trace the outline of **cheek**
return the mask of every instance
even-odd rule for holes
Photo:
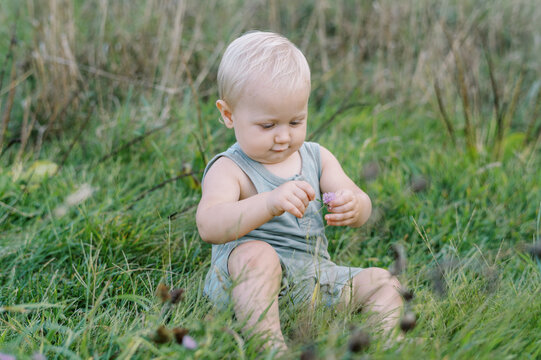
[[[303,128],[296,129],[299,131],[295,131],[294,134],[295,139],[296,139],[299,141],[304,141],[304,140],[306,136],[306,126],[301,127]]]
[[[245,131],[236,139],[242,139],[244,143],[254,150],[266,148],[268,147],[268,142],[272,140],[272,136],[267,133],[262,132],[257,129],[252,129]]]

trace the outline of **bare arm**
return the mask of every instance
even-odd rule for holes
[[[338,161],[331,152],[324,147],[320,146],[322,169],[322,173],[320,181],[320,188],[322,192],[334,192],[337,198],[329,204],[329,210],[331,213],[326,215],[325,219],[329,225],[358,227],[364,224],[370,216],[372,207],[370,197],[363,191],[346,175]]]
[[[290,181],[271,191],[254,195],[241,200],[241,178],[244,174],[233,161],[224,157],[217,160],[206,174],[202,186],[202,197],[197,209],[196,220],[200,236],[204,241],[215,244],[227,243],[241,237],[277,216],[287,211],[298,217],[302,217],[309,201],[314,199],[315,195],[314,191],[308,183],[301,181]]]

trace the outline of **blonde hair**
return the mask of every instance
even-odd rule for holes
[[[303,86],[310,86],[310,68],[304,55],[290,40],[278,34],[269,32],[254,31],[246,33],[229,44],[223,56],[219,66],[217,79],[220,98],[233,107],[240,97],[248,81],[260,77],[265,81],[270,81],[272,87],[279,86],[285,86],[289,89],[293,90]]]

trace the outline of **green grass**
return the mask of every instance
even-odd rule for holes
[[[393,262],[391,244],[404,244],[409,264],[399,280],[416,294],[409,307],[418,315],[418,323],[402,343],[389,346],[369,324],[366,313],[338,313],[320,306],[313,313],[282,302],[281,320],[293,360],[310,348],[322,359],[425,359],[541,359],[541,260],[527,254],[524,246],[540,240],[541,232],[541,151],[539,116],[539,43],[533,40],[541,14],[535,1],[469,1],[401,3],[388,2],[370,3],[337,1],[320,11],[311,1],[297,6],[275,0],[276,17],[267,3],[250,6],[242,0],[187,2],[181,39],[174,36],[177,6],[146,0],[135,2],[73,2],[72,6],[29,0],[23,5],[13,1],[0,4],[0,70],[4,69],[0,101],[0,120],[7,105],[11,61],[15,61],[17,80],[29,69],[33,73],[16,85],[13,107],[0,158],[0,353],[29,359],[38,352],[50,359],[173,358],[219,359],[272,358],[270,353],[258,354],[262,339],[241,337],[241,325],[234,320],[232,311],[217,311],[201,293],[210,262],[211,246],[199,240],[194,217],[201,190],[187,168],[200,180],[205,160],[233,144],[234,134],[219,123],[215,107],[217,59],[227,41],[252,27],[280,31],[304,48],[314,73],[308,134],[333,120],[315,139],[333,152],[352,179],[371,196],[374,208],[372,219],[360,229],[328,228],[329,250],[334,262],[355,266],[389,268]],[[477,130],[476,149],[467,149],[464,133],[464,107],[458,94],[461,84],[441,23],[445,26],[468,68],[465,74],[473,126]],[[41,146],[37,124],[19,160],[19,140],[25,128],[23,100],[29,102],[29,117],[44,127],[73,91],[74,85],[81,93],[51,127]],[[504,127],[501,157],[494,154],[496,130],[492,88],[481,42],[483,38],[493,61],[501,113],[509,116]],[[199,346],[193,351],[175,343],[156,344],[155,333],[159,326],[187,328]],[[68,58],[61,42],[65,33],[81,77],[66,77],[68,67],[44,58],[46,54]],[[183,300],[175,306],[164,305],[155,293],[159,283],[186,290]],[[63,165],[55,176],[19,177],[39,159]],[[355,328],[368,332],[373,340],[363,354],[350,354],[347,344]],[[445,108],[455,128],[456,146],[446,131],[432,88],[438,77]],[[178,56],[166,61],[176,43],[195,81],[202,73],[195,95]],[[67,198],[85,185],[92,187],[92,195],[76,205],[66,206]],[[521,70],[524,77],[517,94],[516,111],[512,111],[514,89]],[[12,54],[8,50],[14,19],[18,41]],[[426,189],[412,191],[418,178],[428,180]],[[433,279],[442,276],[446,292],[438,292]],[[370,163],[379,170],[370,178],[365,174]],[[365,104],[345,111],[340,106],[357,102]],[[150,15],[145,15],[145,6],[155,6]],[[100,36],[101,19],[108,19]]]
[[[137,120],[123,126],[122,116],[129,116],[121,109],[115,121],[119,128],[104,134],[98,143],[94,128],[87,133],[57,176],[41,180],[33,189],[20,182],[12,182],[6,166],[0,176],[2,202],[17,208],[17,212],[1,206],[1,281],[0,346],[2,352],[26,356],[39,351],[51,358],[169,357],[236,358],[242,354],[234,337],[222,329],[241,333],[230,312],[216,312],[202,294],[202,286],[209,263],[210,245],[200,242],[194,222],[194,207],[200,194],[186,178],[166,185],[135,202],[138,195],[177,173],[185,161],[200,170],[197,147],[190,133],[196,130],[179,108],[179,118],[165,131],[159,132],[110,159],[98,162],[105,153],[137,134]],[[541,263],[524,254],[520,244],[530,243],[539,235],[540,187],[538,179],[541,160],[538,149],[527,149],[494,168],[483,170],[486,159],[473,159],[444,145],[445,137],[430,118],[414,112],[405,114],[395,109],[374,116],[370,109],[345,115],[318,140],[335,153],[353,179],[369,193],[382,216],[359,230],[329,229],[331,257],[340,263],[361,266],[391,266],[390,244],[399,241],[406,246],[410,262],[402,281],[417,293],[412,307],[419,316],[419,325],[405,339],[422,339],[421,346],[412,341],[386,349],[376,333],[367,352],[376,358],[396,357],[469,358],[511,357],[534,358],[541,356],[537,333],[541,325]],[[338,314],[320,308],[312,316],[286,307],[282,314],[284,330],[290,340],[292,358],[311,343],[322,357],[346,358],[350,326],[366,327],[364,314]],[[154,332],[160,324],[187,327],[199,344],[195,352],[175,344],[157,345],[152,342]],[[61,217],[53,216],[54,209],[83,182],[95,188],[93,196]],[[165,313],[154,293],[159,282],[186,289],[185,300]],[[455,266],[446,273],[449,291],[441,297],[431,287],[430,279],[437,262],[454,259]],[[43,148],[42,158],[57,160],[67,144],[62,140],[49,143]],[[380,163],[379,176],[370,182],[363,179],[361,171],[368,158]],[[431,180],[427,190],[415,194],[409,187],[413,174],[422,174]],[[249,359],[257,353],[258,340],[247,340],[242,352]],[[214,148],[225,148],[232,139],[231,135],[214,137]],[[207,123],[212,133],[222,133],[220,123]],[[326,119],[313,111],[311,127]],[[129,113],[138,113],[136,105]]]

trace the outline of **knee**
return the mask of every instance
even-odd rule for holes
[[[228,268],[229,272],[232,277],[237,277],[243,274],[274,276],[281,276],[281,267],[279,258],[275,250],[268,243],[261,241],[251,241],[242,244],[235,248],[231,254],[228,261]]]
[[[373,267],[364,269],[359,275],[354,278],[354,282],[353,286],[357,289],[365,287],[392,287],[396,289],[399,289],[401,285],[397,278],[390,273],[389,271],[382,268]]]

